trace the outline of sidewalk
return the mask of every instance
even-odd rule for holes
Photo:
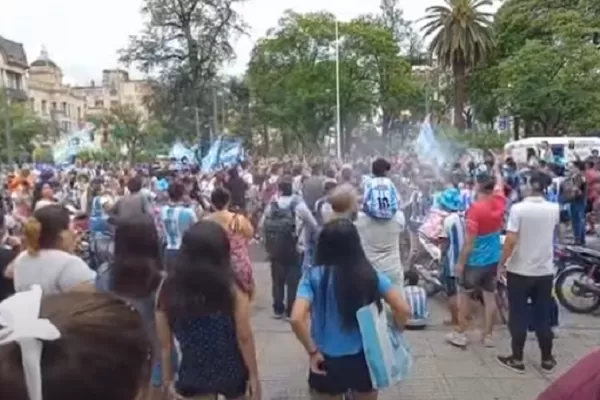
[[[561,325],[560,336],[555,342],[555,353],[558,363],[557,371],[549,376],[541,373],[539,367],[539,350],[533,336],[527,341],[525,354],[527,373],[523,375],[516,374],[503,368],[496,363],[495,356],[500,352],[505,355],[509,349],[509,336],[505,327],[498,327],[495,336],[498,349],[486,349],[476,341],[476,334],[472,334],[474,343],[465,350],[459,349],[444,343],[444,336],[448,329],[441,323],[446,316],[442,305],[434,300],[430,302],[431,326],[428,330],[419,332],[406,332],[412,348],[415,364],[410,377],[398,386],[381,393],[380,399],[409,400],[533,400],[548,384],[588,351],[600,345],[600,319],[595,316],[580,316],[561,310]],[[308,372],[307,356],[291,331],[288,323],[271,319],[271,290],[268,263],[254,263],[258,289],[253,321],[256,337],[260,371],[263,382],[263,396],[264,400],[309,399],[306,380]]]

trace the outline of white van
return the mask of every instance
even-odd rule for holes
[[[584,160],[591,155],[593,150],[600,150],[600,138],[594,137],[531,137],[507,143],[504,147],[505,156],[513,158],[517,163],[526,163],[532,156],[539,157],[542,143],[547,142],[554,156],[562,158],[567,162],[575,161],[577,158]]]

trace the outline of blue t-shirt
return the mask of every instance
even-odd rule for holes
[[[352,330],[344,330],[340,313],[339,313],[332,280],[333,274],[330,274],[330,279],[327,290],[326,299],[321,299],[320,284],[325,267],[311,267],[305,270],[298,287],[297,298],[307,299],[311,304],[311,335],[320,351],[329,356],[337,357],[358,354],[363,348],[361,335],[358,326]],[[376,271],[379,283],[379,291],[382,296],[388,293],[392,288],[392,283],[386,276]]]

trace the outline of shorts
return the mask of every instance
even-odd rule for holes
[[[374,390],[371,379],[364,352],[362,352],[353,355],[333,357],[324,355],[325,360],[323,366],[327,373],[326,375],[319,375],[309,372],[308,384],[311,389],[320,394],[335,395],[339,395],[344,394],[350,390],[360,393],[368,393]]]
[[[487,266],[465,266],[460,282],[462,289],[466,292],[471,292],[477,289],[492,293],[496,291],[496,284],[497,264],[492,264]]]

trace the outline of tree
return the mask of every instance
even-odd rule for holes
[[[21,102],[6,102],[8,111],[8,115],[5,112],[2,106],[5,102],[3,91],[0,91],[0,154],[2,158],[6,160],[9,154],[7,141],[6,124],[6,118],[8,117],[10,137],[12,142],[13,157],[17,158],[24,154],[31,154],[34,148],[33,140],[37,137],[44,137],[48,129],[47,125],[38,117],[33,112],[29,107],[29,103]]]
[[[126,148],[129,161],[133,161],[139,157],[139,155],[156,145],[157,139],[160,135],[160,126],[157,122],[152,120],[148,121],[131,105],[119,105],[114,107],[103,116],[103,122],[107,125],[110,139],[114,139],[115,143]]]
[[[128,64],[135,63],[144,72],[157,76],[153,95],[149,102],[153,112],[170,131],[177,132],[177,136],[195,137],[196,113],[201,117],[203,142],[208,143],[209,135],[208,120],[212,112],[212,98],[209,90],[213,84],[220,66],[235,57],[231,41],[234,37],[245,33],[246,27],[234,6],[244,0],[144,0],[143,14],[147,20],[141,35],[131,37],[128,47],[121,52],[121,61]]]
[[[599,24],[597,7],[588,6],[582,2],[563,0],[509,0],[499,9],[496,24],[498,48],[495,71],[500,83],[495,90],[503,106],[515,116],[525,121],[525,133],[547,135],[582,132],[597,128],[600,96],[599,74],[597,67],[600,63],[600,54],[593,40]]]
[[[247,74],[251,95],[251,104],[264,137],[269,140],[269,127],[279,130],[283,147],[287,148],[291,138],[298,140],[304,149],[319,151],[324,140],[335,129],[336,117],[336,104],[335,17],[330,13],[299,14],[288,11],[280,21],[278,27],[270,31],[267,37],[260,40],[254,48]],[[399,54],[400,50],[392,31],[379,20],[370,15],[345,23],[339,23],[340,119],[342,131],[342,148],[346,150],[350,147],[353,132],[361,121],[369,121],[381,112],[385,133],[404,109],[410,105],[414,88],[410,78],[411,70],[408,60]]]
[[[456,127],[461,130],[465,128],[464,108],[467,100],[467,83],[466,79],[469,72],[483,61],[493,48],[494,42],[490,27],[492,14],[480,10],[493,4],[490,0],[445,0],[446,6],[433,6],[426,9],[427,15],[423,18],[426,22],[423,28],[425,38],[433,36],[430,43],[429,50],[431,54],[442,67],[451,69],[454,80],[454,122]]]

